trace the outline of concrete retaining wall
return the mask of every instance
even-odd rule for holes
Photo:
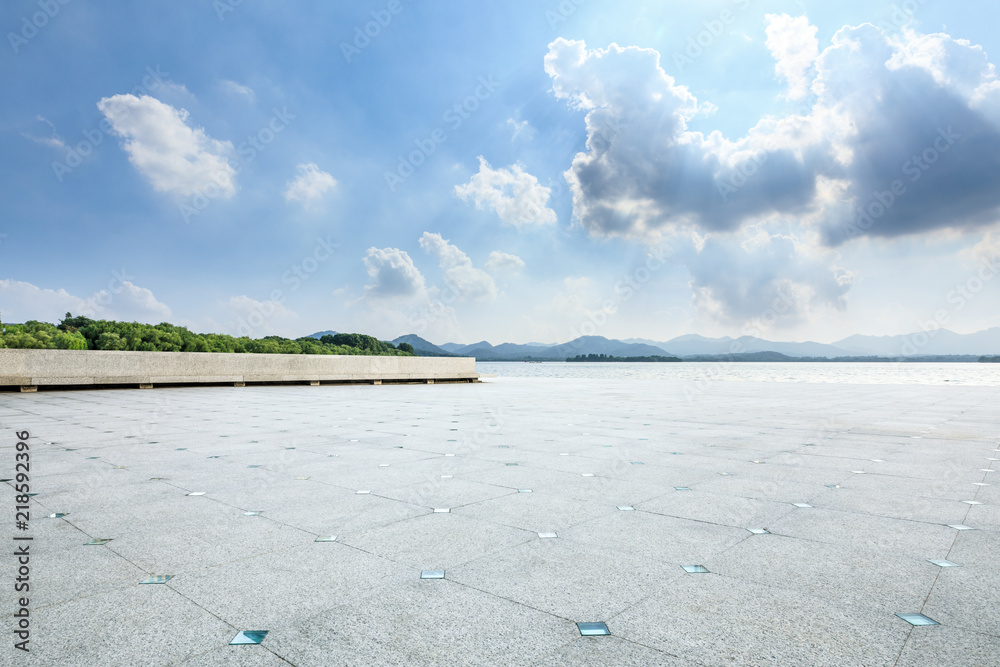
[[[167,384],[337,383],[364,382],[379,384],[383,382],[473,382],[478,380],[474,358],[441,358],[328,355],[234,354],[214,353],[96,351],[0,349],[0,387],[20,387],[27,392],[37,387],[130,385],[146,387]]]

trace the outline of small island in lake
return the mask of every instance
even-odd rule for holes
[[[670,356],[662,356],[658,355],[648,356],[620,357],[602,354],[587,354],[565,359],[568,362],[681,362],[681,358]]]

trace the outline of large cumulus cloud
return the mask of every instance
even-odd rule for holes
[[[814,30],[805,20],[769,15],[769,45],[779,60],[778,72],[790,87],[786,97],[801,98],[808,86],[810,99],[793,115],[764,118],[743,137],[733,140],[716,133],[691,132],[687,122],[707,107],[661,69],[657,51],[630,46],[591,50],[582,42],[558,39],[551,43],[544,63],[557,97],[586,112],[587,145],[565,174],[573,192],[575,217],[592,234],[649,239],[665,232],[727,233],[776,218],[795,219],[821,232],[824,243],[834,246],[859,235],[893,237],[945,228],[974,228],[994,221],[1000,201],[1000,88],[994,68],[980,47],[944,34],[920,36],[909,33],[897,40],[869,24],[841,29],[817,57],[810,43]],[[794,30],[806,32],[797,42]]]

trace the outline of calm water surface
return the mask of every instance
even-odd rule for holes
[[[1000,386],[1000,364],[968,363],[858,363],[718,362],[646,363],[618,362],[548,362],[536,363],[514,362],[476,362],[477,373],[494,373],[499,377],[579,378],[612,379],[632,378],[641,379],[664,379],[688,382],[717,381],[827,383],[860,384],[900,384],[988,386]]]

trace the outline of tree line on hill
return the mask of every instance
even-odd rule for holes
[[[258,339],[210,333],[204,334],[193,333],[185,327],[164,323],[153,325],[139,323],[92,319],[67,313],[58,325],[33,320],[20,324],[0,324],[0,348],[35,349],[100,350],[277,354],[307,354],[385,356],[413,356],[413,347],[407,343],[401,343],[398,347],[367,335],[340,333],[319,338],[304,337],[293,340],[277,336],[268,336]]]

